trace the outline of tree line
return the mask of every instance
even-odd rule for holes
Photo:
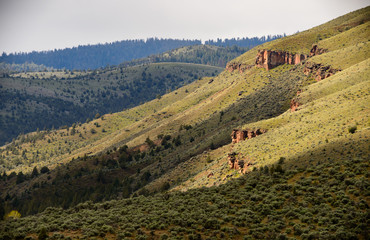
[[[202,44],[201,40],[190,40],[149,38],[147,39],[123,40],[110,43],[90,45],[80,45],[77,47],[61,49],[57,49],[46,51],[34,51],[27,53],[23,52],[6,54],[5,51],[0,57],[0,62],[11,64],[20,64],[31,63],[39,65],[43,65],[57,69],[81,70],[94,69],[119,64],[123,62],[146,57],[152,55],[161,53],[178,48],[186,46],[198,45]],[[252,48],[265,42],[271,41],[286,36],[284,35],[269,35],[268,36],[248,38],[248,37],[241,38],[221,39],[204,41],[206,45],[211,45],[223,47],[230,47],[232,46]]]

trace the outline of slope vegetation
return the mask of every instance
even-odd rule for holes
[[[0,226],[7,236],[34,237],[45,231],[58,237],[155,238],[226,238],[241,239],[246,235],[256,239],[284,239],[291,238],[314,239],[368,239],[367,219],[369,175],[369,91],[370,61],[368,57],[368,36],[362,33],[368,24],[369,6],[304,32],[268,43],[249,51],[229,63],[227,69],[215,77],[203,78],[154,100],[119,113],[105,115],[85,124],[78,124],[64,130],[42,131],[27,135],[29,140],[23,143],[19,140],[2,148],[3,169],[7,171],[2,178],[1,188],[4,212],[8,213],[14,209],[24,214],[32,214],[53,206],[39,215],[3,222]],[[295,53],[306,55],[293,65],[288,57]],[[261,58],[270,66],[267,71],[259,62]],[[51,171],[36,172],[46,165]],[[360,39],[347,41],[346,34]],[[25,164],[25,159],[34,159]],[[103,203],[84,202],[90,200]],[[262,49],[267,57],[261,56]],[[87,221],[76,221],[83,218]]]

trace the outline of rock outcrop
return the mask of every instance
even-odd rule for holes
[[[250,159],[248,159],[248,157],[244,159],[241,155],[242,154],[236,154],[235,152],[233,153],[228,154],[228,164],[230,169],[240,170],[240,173],[246,173],[246,172],[250,166],[254,165]]]
[[[239,170],[239,169],[243,169],[244,167],[244,160],[239,160],[236,156],[238,155],[235,153],[230,153],[232,154],[228,154],[228,164],[231,170],[232,169]]]
[[[339,69],[335,69],[330,66],[331,65],[325,66],[323,65],[318,63],[306,62],[303,71],[305,75],[313,74],[314,78],[318,81],[322,80],[335,74],[337,72],[342,70]]]
[[[232,63],[228,63],[226,67],[226,70],[230,72],[232,72],[236,70],[240,72],[238,73],[243,73],[248,70],[254,67],[254,65],[248,65],[239,63],[235,63],[236,62]]]
[[[257,67],[266,68],[264,69],[269,70],[280,65],[287,64],[295,65],[296,64],[300,64],[300,63],[308,58],[308,56],[304,54],[293,54],[288,52],[282,51],[260,50],[259,50],[256,58],[255,63]]]
[[[243,141],[247,139],[250,139],[257,136],[262,134],[266,132],[266,130],[262,129],[251,130],[251,129],[242,130],[238,129],[234,129],[232,132],[231,136],[232,140],[232,143],[237,143],[241,141]]]
[[[290,106],[291,112],[297,111],[297,110],[300,105],[298,101],[296,100],[298,99],[293,98],[290,103]]]
[[[298,90],[296,96],[297,97],[295,97],[291,100],[290,105],[291,112],[297,111],[299,106],[300,106],[299,99],[298,101],[299,97],[299,96],[302,91],[300,90]]]
[[[318,45],[316,45],[314,44],[311,49],[310,52],[309,57],[315,56],[318,55],[328,52],[328,49],[319,48]]]

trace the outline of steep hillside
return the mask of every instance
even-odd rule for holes
[[[19,139],[1,149],[2,170],[7,170],[0,183],[3,211],[19,210],[23,214],[32,214],[43,210],[50,206],[70,209],[50,208],[38,215],[0,223],[0,229],[7,230],[6,236],[35,237],[42,231],[56,234],[55,238],[63,236],[79,237],[134,238],[226,238],[241,239],[246,235],[259,239],[284,239],[291,238],[314,239],[368,239],[366,216],[370,201],[367,193],[370,146],[369,105],[370,80],[369,36],[362,33],[368,26],[369,7],[346,15],[307,31],[271,42],[250,50],[228,64],[225,70],[217,76],[202,78],[154,100],[119,113],[105,115],[85,124],[77,124],[65,129],[31,133],[23,140]],[[117,200],[95,204],[87,201],[102,202],[111,199]],[[347,40],[348,35],[358,39]]]

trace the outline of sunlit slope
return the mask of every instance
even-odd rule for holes
[[[305,31],[260,45],[231,61],[231,62],[242,63],[248,65],[253,65],[258,49],[264,49],[286,51],[292,53],[296,53],[309,54],[313,44],[317,44],[321,47],[331,50],[336,50],[345,46],[352,45],[369,40],[369,31],[368,31],[370,16],[370,6],[362,9],[355,11],[318,26]],[[334,36],[337,36],[334,42],[332,41]],[[330,38],[332,40],[326,40]]]
[[[202,152],[213,143],[219,146],[225,144],[233,128],[239,126],[263,119],[275,117],[288,109],[290,99],[294,97],[297,90],[303,88],[313,81],[302,73],[303,66],[284,65],[268,71],[254,67],[241,74],[237,71],[231,72],[224,71],[216,77],[202,79],[185,86],[152,101],[131,109],[115,114],[108,114],[93,121],[65,129],[46,132],[32,133],[28,139],[19,140],[3,149],[0,170],[30,171],[35,166],[42,166],[47,165],[52,167],[78,157],[97,154],[126,144],[131,147],[143,144],[148,136],[154,141],[159,134],[168,134],[174,137],[181,135],[183,144],[180,148],[168,155],[168,159],[179,158],[185,160],[190,154],[194,156]],[[368,35],[362,33],[368,28],[369,8],[365,8],[346,15],[314,28],[288,37],[264,44],[247,52],[233,61],[253,65],[255,60],[258,49],[270,49],[308,53],[314,42],[330,50],[324,54],[310,58],[309,61],[319,62],[339,67],[343,70],[340,76],[357,67],[361,72],[368,54]],[[345,46],[340,47],[340,43],[350,35],[354,37],[358,35],[360,40],[346,41]],[[192,130],[179,132],[180,125],[192,125]],[[191,138],[195,138],[195,142],[190,142]],[[351,66],[360,62],[362,65]],[[265,158],[268,163],[272,158]]]
[[[254,129],[258,128],[267,129],[267,133],[257,137],[238,143],[234,145],[230,144],[211,152],[204,153],[190,166],[184,164],[180,167],[190,175],[195,175],[177,188],[183,190],[194,187],[218,185],[228,180],[228,177],[236,177],[241,175],[238,171],[229,169],[227,161],[227,155],[232,152],[239,154],[244,159],[255,163],[250,169],[276,163],[281,157],[288,160],[295,159],[321,161],[346,159],[355,157],[368,158],[370,153],[370,109],[369,105],[370,99],[370,60],[367,59],[333,76],[304,88],[298,99],[301,105],[298,111],[294,112],[288,111],[277,117],[241,126],[244,129],[249,128]],[[356,131],[351,134],[350,129],[355,127]],[[207,159],[213,161],[207,163]],[[212,177],[208,176],[212,172]]]

